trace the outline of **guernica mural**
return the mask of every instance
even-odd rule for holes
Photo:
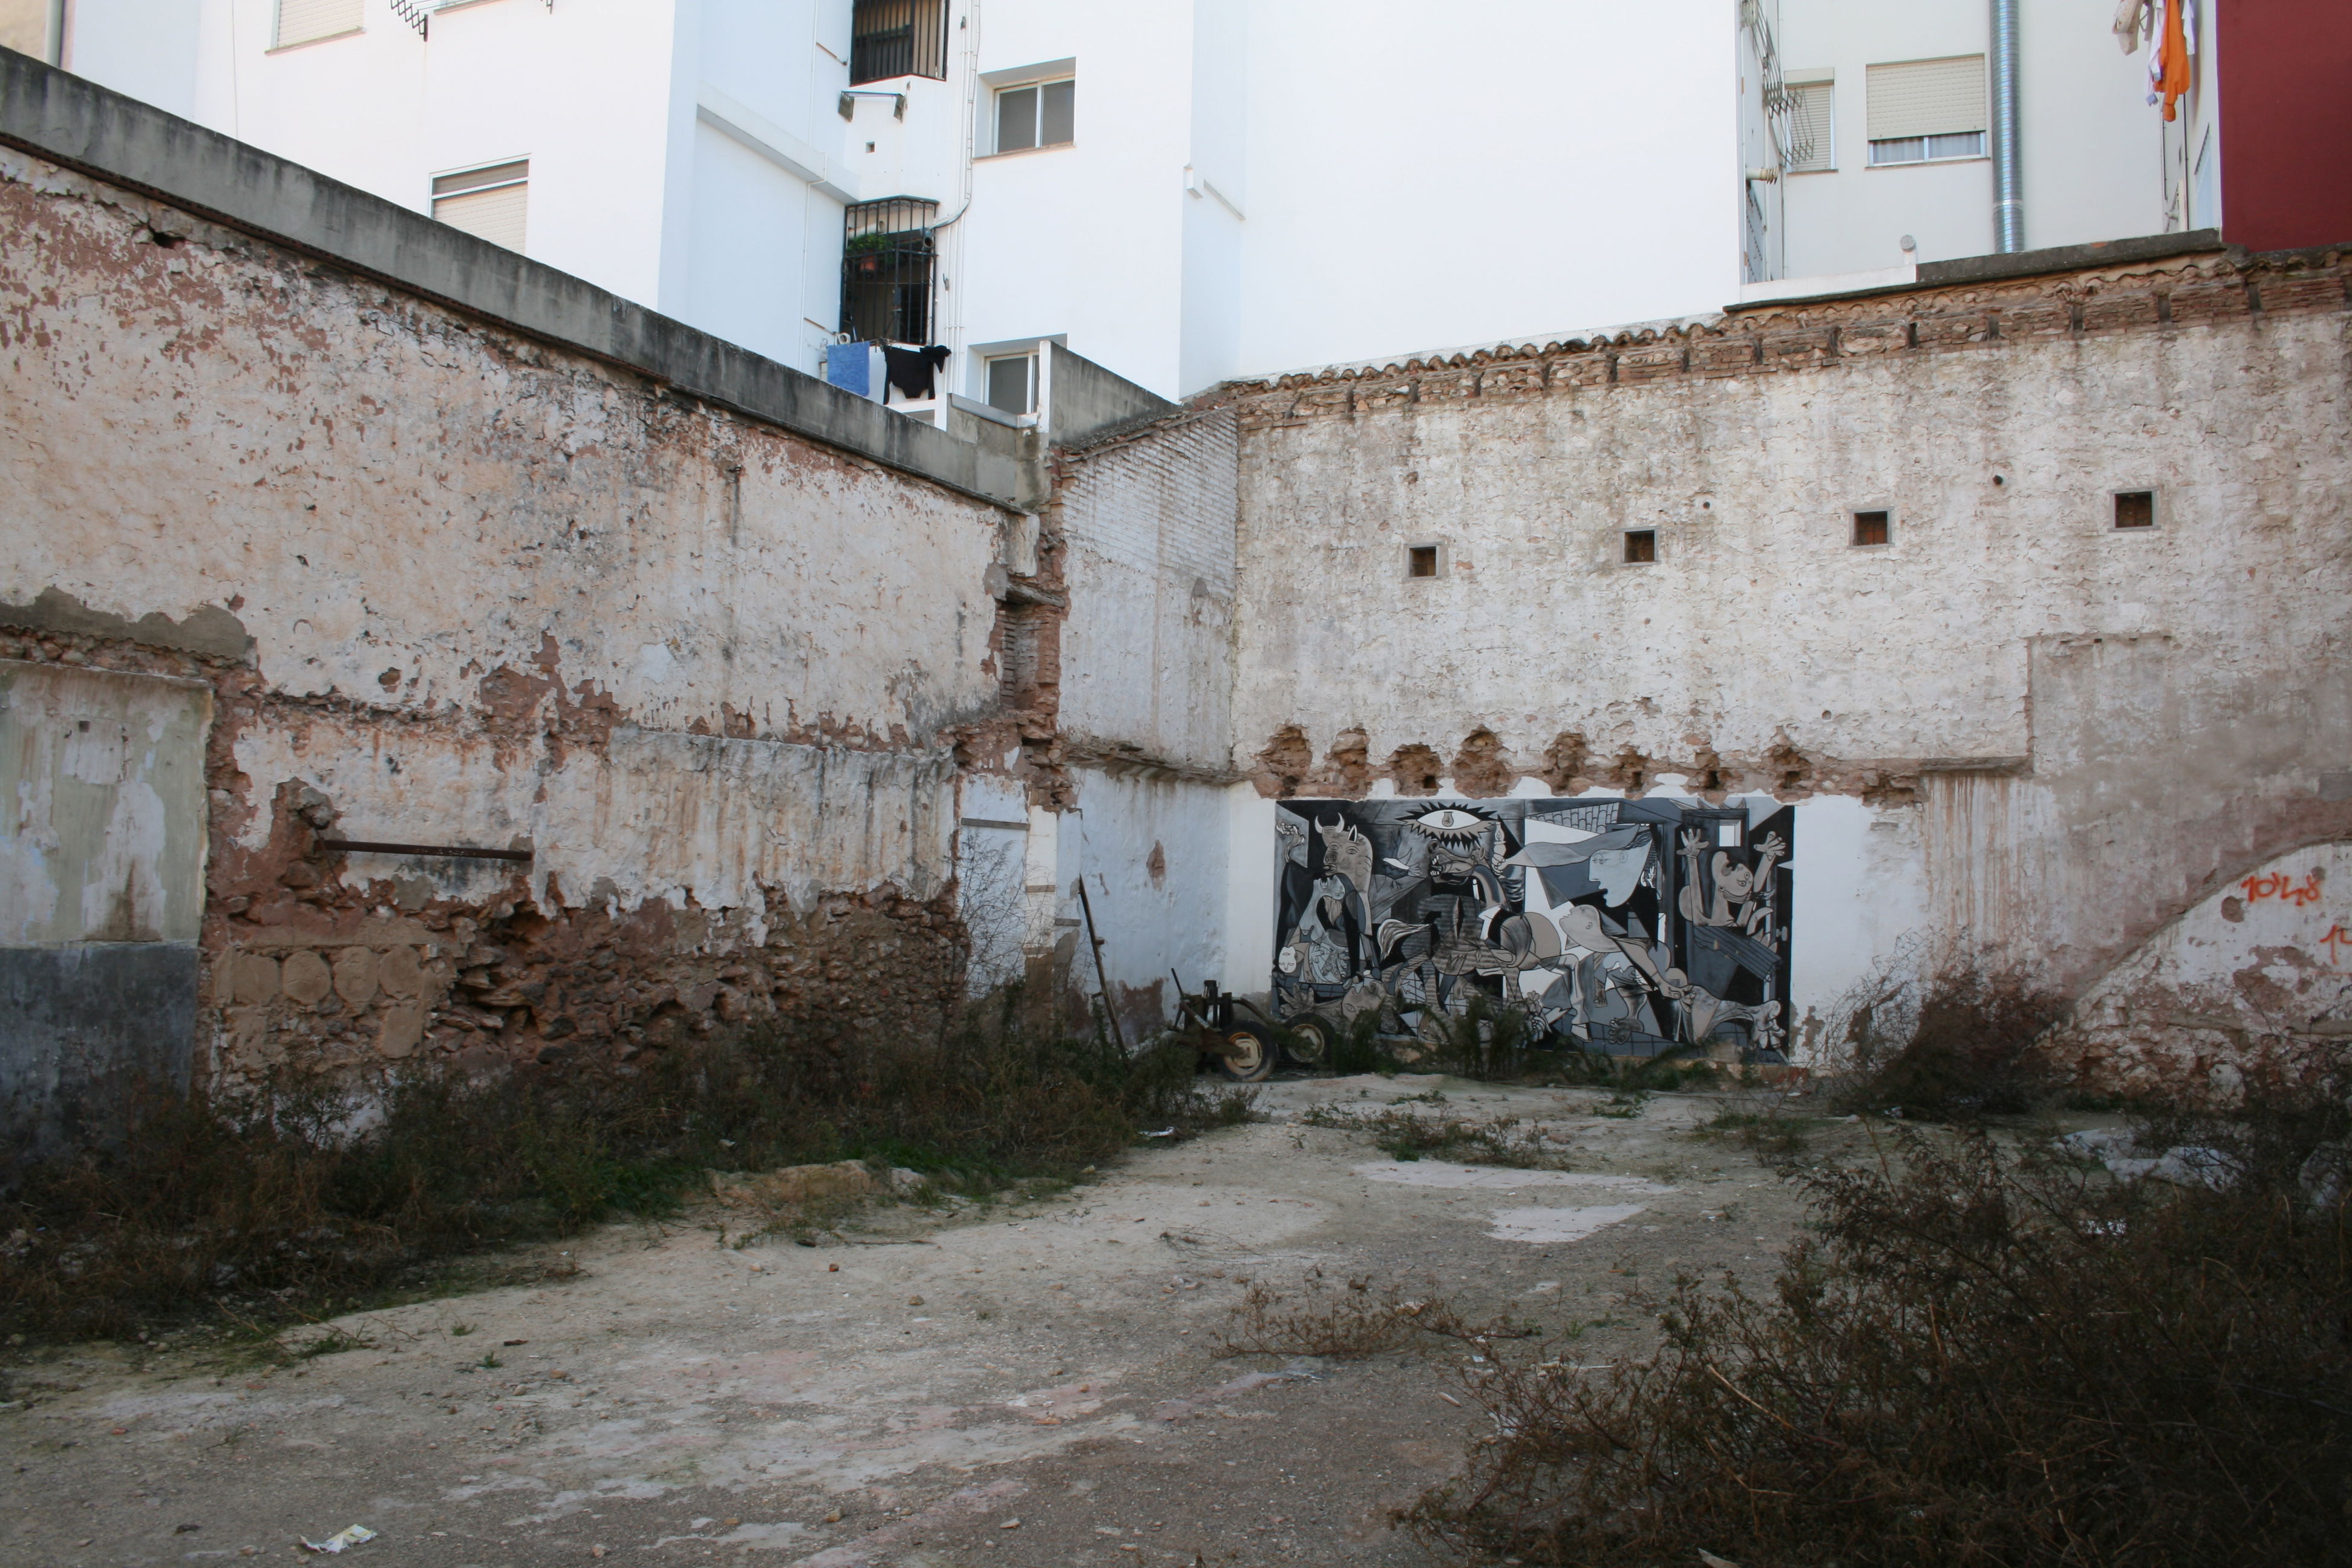
[[[1498,800],[1288,800],[1276,806],[1279,872],[1273,1004],[1286,1025],[1318,1017],[1340,1029],[1378,1007],[1381,1030],[1433,1038],[1484,995],[1488,1010],[1520,1008],[1550,1045],[1621,1056],[1738,1052],[1745,1060],[1780,1060],[1788,1023],[1794,808],[1768,802],[1718,807],[1673,800],[1513,798]]]

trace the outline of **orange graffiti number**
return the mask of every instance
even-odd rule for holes
[[[2352,931],[2347,931],[2340,923],[2331,924],[2330,930],[2320,939],[2320,943],[2328,950],[2330,964],[2340,963],[2346,948],[2352,947]]]
[[[2322,895],[2320,873],[2315,869],[2307,874],[2300,885],[2295,884],[2290,874],[2284,872],[2254,875],[2244,879],[2241,885],[2249,903],[2274,898],[2298,906],[2306,905],[2319,900]]]

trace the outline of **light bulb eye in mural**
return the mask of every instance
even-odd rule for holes
[[[1762,799],[1717,806],[1672,800],[1510,799],[1433,805],[1412,801],[1292,800],[1277,806],[1278,882],[1273,1000],[1286,1021],[1312,1014],[1345,1026],[1377,1008],[1381,1029],[1435,1039],[1476,1000],[1526,1013],[1537,1036],[1553,1045],[1622,1056],[1706,1055],[1732,1049],[1745,1060],[1785,1060],[1794,810]]]

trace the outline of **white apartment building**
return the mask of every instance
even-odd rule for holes
[[[1039,396],[1037,344],[1053,340],[1161,395],[1178,398],[1222,380],[1690,315],[1823,275],[1897,275],[1917,262],[1993,251],[1990,10],[2020,11],[2024,243],[2042,247],[2207,224],[2217,196],[2167,181],[2202,120],[2171,128],[2146,102],[2146,62],[2116,47],[2108,0],[1496,0],[1470,16],[1402,0],[0,0],[0,41],[44,50],[75,72],[495,240],[716,334],[814,373],[838,335],[948,347],[948,390],[1022,417]]]
[[[1507,0],[1468,15],[1397,0],[1169,1],[1145,7],[1060,0],[983,0],[971,203],[952,319],[967,343],[1002,352],[1047,335],[1165,395],[1181,395],[1230,376],[1495,342],[1515,335],[1675,315],[1726,303],[1737,283],[1735,58],[1724,0],[1656,0],[1637,7],[1585,0]],[[1025,83],[1058,76],[1074,84],[1069,143],[1055,150],[1007,147],[988,106],[1025,113]]]
[[[2169,123],[2151,102],[2147,35],[2126,54],[2114,28],[2117,6],[2100,0],[1746,0],[1740,8],[1745,211],[1742,280],[1754,294],[1789,291],[1775,280],[1892,275],[1916,263],[2220,226],[2218,72],[2210,0],[2184,0],[2184,30],[2196,51],[2191,89]],[[2018,235],[2004,246],[1996,223],[1997,106],[2004,56],[1996,36],[2005,16],[2014,68]]]
[[[840,183],[841,121],[836,110],[851,50],[848,0],[6,0],[24,11],[59,12],[51,57],[77,73],[376,195],[450,222],[757,352],[806,368],[835,329],[844,206],[856,194]]]

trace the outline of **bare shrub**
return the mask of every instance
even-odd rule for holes
[[[1538,1352],[1470,1381],[1496,1429],[1470,1451],[1468,1469],[1402,1516],[1428,1539],[1466,1556],[1496,1554],[1538,1563],[1687,1564],[1710,1552],[1742,1564],[2145,1564],[2155,1567],[2352,1562],[2352,1257],[2343,1194],[2315,1204],[2298,1173],[2346,1128],[2341,1106],[2242,1122],[2236,1181],[2221,1189],[2129,1184],[2053,1157],[2005,1153],[1989,1135],[1903,1132],[1883,1163],[1804,1173],[1820,1234],[1793,1247],[1769,1299],[1685,1279],[1658,1309],[1665,1342],[1656,1357],[1590,1376]]]
[[[1921,1120],[1955,1121],[2024,1113],[2045,1102],[2061,1086],[2037,1046],[2067,1012],[2064,1000],[2041,984],[2023,966],[1982,957],[1951,960],[1930,966],[1917,944],[1903,947],[1832,1009],[1826,1045],[1835,1074],[1832,1101],[1839,1110],[1895,1113]]]
[[[1533,1065],[1529,1058],[1537,1041],[1529,1012],[1524,1007],[1497,1001],[1485,992],[1473,989],[1464,1014],[1450,1020],[1434,1064],[1457,1076],[1482,1081],[1512,1082],[1526,1078]]]

